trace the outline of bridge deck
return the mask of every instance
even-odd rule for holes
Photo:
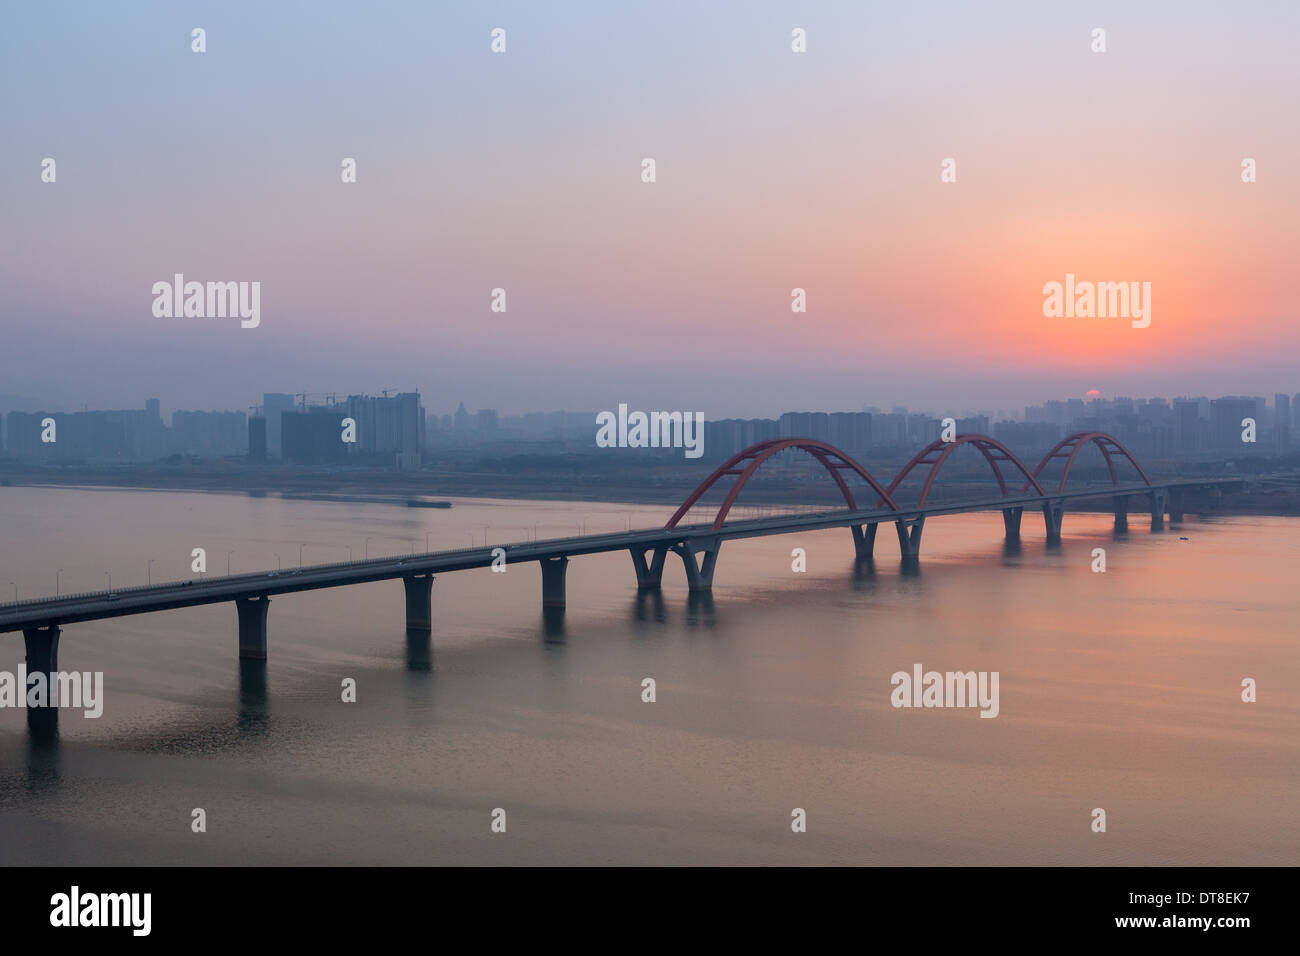
[[[1140,495],[1152,490],[1240,483],[1241,479],[1186,479],[1120,486],[1098,486],[1048,495],[1015,495],[981,500],[927,505],[923,508],[836,510],[731,521],[716,531],[704,524],[522,542],[303,567],[298,569],[190,579],[185,581],[35,599],[0,604],[0,632],[18,631],[22,628],[100,619],[249,598],[491,566],[495,548],[504,548],[508,563],[670,545],[692,539],[738,539],[970,512],[995,511],[1015,507],[1033,508],[1049,501]]]

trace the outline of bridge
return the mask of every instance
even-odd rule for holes
[[[1241,478],[1152,480],[1116,439],[1098,432],[1080,432],[1061,440],[1032,470],[999,441],[979,434],[932,442],[914,456],[887,486],[881,485],[865,467],[829,444],[815,439],[771,439],[741,451],[724,462],[689,495],[664,527],[451,550],[184,581],[0,603],[0,632],[23,631],[28,675],[56,673],[59,636],[67,624],[215,603],[234,602],[237,613],[239,658],[266,661],[268,609],[273,595],[400,578],[404,584],[407,629],[428,632],[432,627],[432,584],[436,574],[507,563],[538,562],[541,568],[543,608],[564,608],[566,572],[570,557],[618,551],[630,552],[639,591],[659,590],[668,553],[682,559],[691,592],[710,592],[723,541],[834,528],[850,528],[856,559],[873,559],[878,526],[893,523],[903,563],[918,562],[926,519],[955,513],[1001,511],[1007,540],[1019,540],[1024,509],[1042,509],[1047,542],[1059,542],[1066,505],[1083,499],[1112,498],[1116,530],[1127,530],[1130,500],[1146,498],[1153,532],[1162,529],[1166,512],[1173,522],[1182,521],[1185,490],[1240,485]],[[830,474],[846,504],[840,509],[728,521],[728,515],[741,490],[763,464],[784,451],[806,452]],[[941,468],[959,448],[973,446],[991,468],[1000,494],[972,501],[931,503],[929,497]],[[1067,489],[1067,480],[1079,454],[1090,444],[1101,451],[1111,484]],[[682,522],[712,489],[726,487],[726,495],[711,521]],[[898,490],[909,478],[923,481],[917,501],[899,505]],[[863,508],[846,479],[855,477],[867,485],[871,504]],[[1116,465],[1130,464],[1137,480],[1121,481]],[[1045,471],[1058,462],[1062,472],[1053,486]],[[28,708],[29,725],[39,708]]]

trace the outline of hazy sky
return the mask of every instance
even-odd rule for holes
[[[966,3],[754,2],[299,3],[295,2],[0,4],[0,389],[70,406],[133,407],[156,395],[167,408],[248,407],[265,391],[349,392],[420,388],[432,412],[474,409],[700,409],[708,418],[897,404],[934,409],[1012,408],[1053,396],[1300,392],[1300,127],[1300,3]],[[1044,319],[1042,286],[1070,272],[1084,280],[1152,282],[1152,325],[1134,330],[1126,319]],[[242,330],[237,319],[155,318],[151,286],[180,272],[193,281],[260,281],[261,326]],[[358,183],[340,182],[342,158],[357,159]],[[506,288],[508,312],[489,312],[492,288]],[[791,313],[792,288],[807,289],[808,313]],[[206,29],[207,53],[191,53],[191,28]],[[507,30],[507,53],[490,52],[492,28]],[[658,182],[641,182],[642,157],[656,159]],[[1241,182],[1242,158],[1256,159],[1258,183]],[[943,158],[956,159],[957,182],[939,181]],[[807,30],[807,53],[790,51],[794,27]],[[57,183],[41,182],[43,158],[57,160]],[[1106,53],[1091,52],[1093,27],[1106,29]]]

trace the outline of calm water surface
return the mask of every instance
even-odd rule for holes
[[[390,581],[272,598],[268,665],[239,668],[234,605],[217,605],[66,626],[60,646],[60,668],[104,672],[107,703],[98,721],[63,711],[56,744],[30,744],[22,710],[0,710],[0,864],[852,863],[857,864],[1300,864],[1300,656],[1297,651],[1300,518],[1189,519],[1181,529],[1152,535],[1134,514],[1129,535],[1114,537],[1109,516],[1067,513],[1063,546],[1047,549],[1039,516],[1027,514],[1020,553],[1006,553],[1000,514],[934,518],[925,529],[920,574],[902,574],[892,528],[882,526],[875,567],[855,568],[847,529],[726,543],[710,601],[689,600],[680,561],[670,555],[661,599],[639,597],[626,553],[575,558],[568,567],[568,610],[560,623],[543,619],[537,565],[441,574],[434,583],[432,643],[406,637],[402,584]],[[0,487],[0,600],[86,590],[188,577],[191,548],[205,547],[211,573],[241,572],[311,563],[416,550],[508,541],[604,531],[661,524],[671,509],[606,504],[460,500],[448,511],[209,494]],[[889,676],[918,662],[927,669],[1000,671],[1000,717],[980,720],[975,710],[893,710]],[[22,634],[0,635],[0,670],[15,671],[23,658]],[[1106,808],[1108,833],[1089,832],[1091,808]],[[1259,702],[1240,702],[1242,677],[1258,680]],[[807,810],[808,833],[791,833],[791,808]],[[807,550],[807,574],[791,573],[791,548]],[[190,832],[192,808],[207,810],[207,833]],[[341,680],[356,679],[358,703],[341,703]],[[507,834],[489,832],[495,807],[507,810]],[[1107,549],[1108,572],[1090,571],[1094,547]],[[642,678],[657,680],[657,703],[641,702]]]

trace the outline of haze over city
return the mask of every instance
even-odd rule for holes
[[[1091,4],[1087,12],[1030,2],[989,6],[745,3],[585,6],[582,16],[554,17],[534,4],[319,6],[198,3],[181,7],[48,5],[12,9],[0,45],[6,148],[0,156],[0,203],[6,210],[0,292],[7,321],[3,391],[75,407],[135,407],[151,395],[177,396],[175,408],[241,408],[273,382],[290,391],[419,389],[431,407],[555,408],[696,407],[712,419],[804,408],[917,407],[1020,408],[1047,395],[1264,394],[1288,390],[1300,339],[1296,230],[1300,133],[1294,122],[1300,78],[1295,6],[1259,3],[1230,16],[1219,3]],[[1152,322],[1044,318],[1042,286],[1070,272],[1086,279],[1151,282]],[[236,319],[154,318],[150,288],[179,272],[201,281],[260,281],[261,325],[244,330]],[[509,54],[497,56],[457,39],[501,21],[511,22]],[[211,44],[202,57],[164,39],[202,20]],[[1112,38],[1104,57],[1077,40],[1098,21]],[[809,54],[790,55],[790,24],[807,29]],[[1243,156],[1258,162],[1258,181],[1244,185],[1239,174]],[[341,158],[356,158],[357,183],[340,184]],[[41,158],[58,160],[57,184],[39,180]],[[806,289],[807,313],[791,313],[791,289]],[[640,181],[642,158],[656,158],[657,182]],[[489,311],[494,288],[508,291],[507,312]],[[956,182],[939,183],[943,159],[955,159]]]

